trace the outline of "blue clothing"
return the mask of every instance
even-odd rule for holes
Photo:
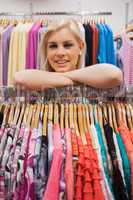
[[[124,175],[126,186],[129,196],[131,196],[131,180],[130,182],[131,178],[131,173],[130,164],[127,154],[125,147],[120,134],[118,133],[116,133],[116,137],[118,142],[119,147],[122,160],[123,167],[124,173]]]
[[[116,62],[115,49],[114,47],[113,34],[112,30],[109,25],[105,24],[104,26],[107,28],[105,29],[109,32],[105,35],[107,36],[106,39],[106,51],[107,59],[107,63],[114,64],[115,66]]]
[[[96,25],[99,31],[98,39],[98,43],[97,58],[97,63],[106,63],[106,42],[105,37],[104,26],[103,28],[102,24],[97,23],[99,24]]]

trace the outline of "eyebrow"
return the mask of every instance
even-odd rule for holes
[[[63,43],[69,42],[72,43],[74,41],[70,40],[65,40],[67,41],[63,41]],[[59,42],[51,41],[47,43],[50,44],[54,44]]]

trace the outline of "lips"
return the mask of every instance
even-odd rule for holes
[[[69,62],[70,61],[64,60],[60,61],[56,61],[57,64],[65,64]]]

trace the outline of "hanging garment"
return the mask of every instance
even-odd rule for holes
[[[97,59],[97,63],[106,63],[106,43],[105,36],[105,32],[104,28],[102,24],[98,23],[97,26],[99,32],[98,43]]]
[[[66,143],[66,154],[65,169],[64,173],[65,175],[66,191],[67,196],[66,199],[69,200],[73,200],[74,198],[74,175],[72,161],[72,153],[71,138],[71,133],[70,129],[65,129]]]
[[[37,67],[36,68],[37,64],[37,42],[38,44],[37,39],[38,39],[37,37],[39,28],[41,27],[41,23],[39,22],[37,23],[35,23],[31,29],[28,35],[28,42],[26,54],[26,64],[27,68],[32,69],[36,69]]]
[[[107,31],[106,38],[105,37],[106,41],[106,55],[107,59],[106,62],[112,64],[116,65],[116,60],[115,51],[113,38],[113,34],[112,30],[108,24],[105,24],[104,26]]]
[[[118,52],[117,53],[119,57],[120,62],[122,63],[124,76],[124,82],[126,86],[129,86],[133,84],[133,58],[132,59],[133,51],[133,44],[131,40],[130,40],[125,32],[124,31],[121,35],[122,43],[122,45],[120,49],[116,51]]]
[[[132,184],[133,174],[133,145],[131,139],[131,135],[130,137],[129,129],[123,124],[125,123],[121,123],[121,125],[118,129],[118,130],[120,133],[124,144],[126,149],[127,153],[130,163],[131,171],[131,176],[130,181]],[[133,186],[131,183],[131,199],[133,199]]]
[[[60,129],[59,124],[54,124],[53,131],[52,135],[53,133],[54,144],[53,157],[50,172],[46,188],[43,198],[43,200],[58,200],[59,198],[59,183],[61,170],[62,160],[62,150],[61,137],[61,133]]]
[[[89,24],[85,25],[86,24],[83,25],[85,30],[85,34],[86,48],[86,53],[85,66],[88,66],[92,64],[92,52],[93,44],[92,46],[93,34],[92,36],[93,32],[90,25]]]
[[[8,27],[7,25],[7,28],[3,30],[1,34],[2,42],[2,66],[3,70],[2,68],[3,74],[3,85],[7,85],[7,80],[8,70],[8,66],[9,52],[9,48],[10,40],[11,32],[13,29],[13,25],[9,25]]]
[[[116,136],[118,143],[122,159],[122,163],[124,172],[124,176],[127,189],[130,199],[131,199],[131,180],[130,182],[131,176],[131,171],[130,164],[127,153],[125,147],[124,142],[123,144],[122,138],[120,134],[120,132],[119,134],[117,131]]]
[[[109,124],[108,123],[104,125],[104,131],[108,145],[108,151],[111,157],[112,164],[113,168],[112,175],[112,181],[114,193],[116,200],[119,199],[117,200],[122,200],[129,199],[127,193],[126,188],[123,181],[121,173],[119,169],[116,153],[115,147],[113,139],[113,131]]]

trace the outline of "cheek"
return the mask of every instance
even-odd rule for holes
[[[73,61],[77,61],[79,57],[79,53],[78,52],[80,51],[76,50],[73,50],[71,53],[71,58]]]

